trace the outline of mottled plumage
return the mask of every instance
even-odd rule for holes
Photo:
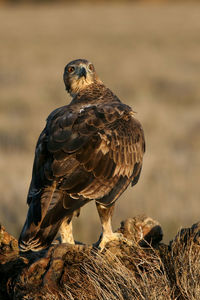
[[[67,91],[73,96],[71,103],[55,110],[49,115],[46,126],[40,136],[36,148],[32,177],[27,200],[29,207],[27,218],[19,240],[19,245],[22,251],[37,251],[49,246],[60,228],[62,241],[73,243],[72,229],[71,222],[73,215],[79,215],[80,208],[91,200],[95,200],[103,228],[102,248],[104,238],[114,237],[111,228],[111,218],[115,201],[130,184],[135,185],[139,179],[145,147],[144,136],[140,123],[134,118],[134,114],[130,107],[124,104],[98,79],[93,65],[85,60],[76,60],[67,65],[64,72],[64,80]]]

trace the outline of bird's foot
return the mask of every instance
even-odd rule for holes
[[[121,233],[120,233],[114,232],[116,233],[105,234],[101,235],[99,240],[95,245],[94,243],[94,247],[95,247],[99,248],[101,252],[102,252],[105,247],[107,243],[114,241],[122,242],[126,243],[131,246],[132,246],[132,241],[131,241],[124,237],[125,236]]]

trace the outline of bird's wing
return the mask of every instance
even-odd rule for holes
[[[139,122],[133,117],[133,113],[129,107],[121,103],[111,103],[94,106],[90,106],[83,108],[79,111],[70,109],[66,106],[59,109],[52,113],[48,119],[46,129],[42,132],[37,145],[32,180],[29,192],[28,202],[30,203],[32,196],[41,190],[44,186],[51,185],[51,182],[56,182],[57,187],[67,193],[73,198],[93,199],[98,200],[109,195],[109,199],[116,196],[109,194],[117,184],[120,192],[126,182],[135,184],[137,182],[142,164],[142,160],[144,151],[144,138],[143,131]]]
[[[87,170],[89,174],[93,174],[93,180],[87,182],[86,186],[78,193],[86,198],[95,199],[100,202],[108,204],[116,200],[129,184],[131,181],[133,185],[137,183],[141,171],[143,155],[145,150],[145,144],[143,131],[140,124],[133,116],[134,115],[130,107],[121,103],[104,104],[96,107],[91,107],[87,108],[85,113],[83,113],[82,118],[78,118],[77,122],[79,125],[79,132],[82,136],[90,132],[90,137],[87,143],[77,151],[76,158],[83,166],[85,170]]]

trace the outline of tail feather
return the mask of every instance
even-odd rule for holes
[[[28,251],[30,250],[35,251],[39,251],[48,247],[51,243],[55,237],[57,233],[62,222],[66,215],[66,211],[63,207],[63,196],[62,192],[57,190],[54,188],[47,188],[31,200],[26,220],[23,228],[19,238],[19,247],[21,251]]]

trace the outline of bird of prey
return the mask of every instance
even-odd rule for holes
[[[27,217],[19,239],[19,246],[21,251],[39,251],[48,247],[54,239],[59,230],[62,243],[74,243],[72,231],[72,218],[79,215],[81,207],[91,200],[95,201],[102,226],[102,237],[100,245],[101,250],[107,241],[119,238],[117,233],[112,233],[111,220],[115,203],[119,196],[123,193],[130,183],[133,187],[138,181],[142,166],[143,155],[145,151],[145,143],[143,130],[139,121],[135,119],[134,113],[130,107],[122,103],[112,91],[104,85],[97,75],[93,64],[85,59],[78,59],[71,62],[65,67],[63,76],[66,89],[72,97],[70,104],[56,109],[48,116],[46,126],[39,137],[36,148],[31,181],[27,199],[29,207]]]

